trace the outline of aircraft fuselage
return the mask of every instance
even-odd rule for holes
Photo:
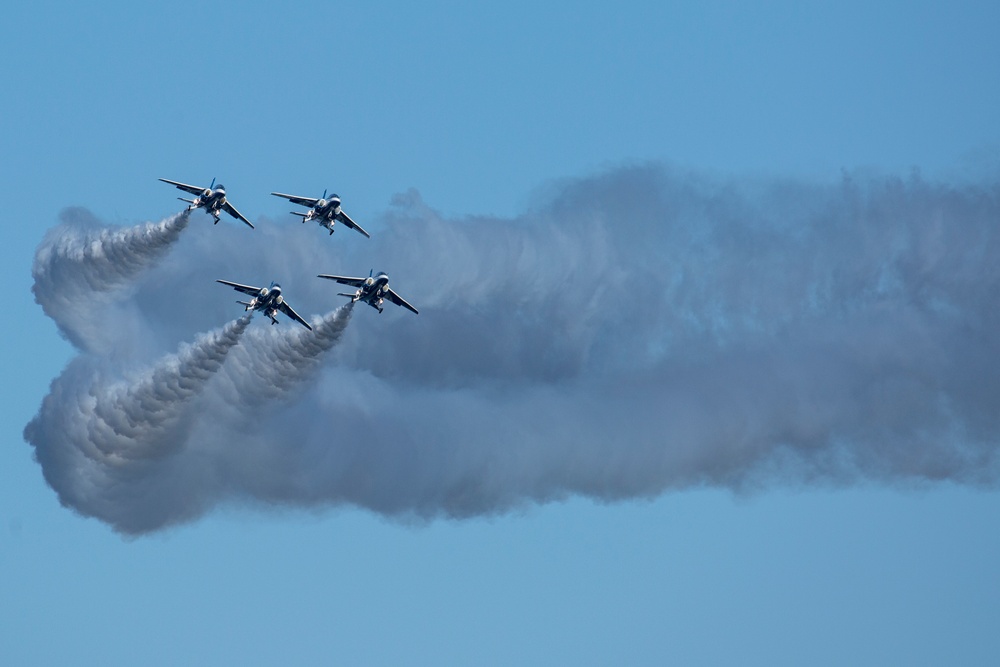
[[[348,285],[356,288],[354,293],[341,292],[337,295],[350,298],[352,303],[364,301],[380,312],[383,312],[383,303],[387,299],[392,303],[406,308],[416,314],[420,313],[389,286],[389,277],[384,271],[376,274],[372,270],[367,278],[343,276],[327,274],[319,274],[317,277],[335,281],[341,284]]]
[[[354,298],[355,301],[364,301],[381,312],[384,298],[389,289],[389,277],[385,272],[381,272],[374,276],[367,278],[362,286],[358,288]]]
[[[226,202],[226,195],[224,189],[218,188],[214,190],[206,189],[201,195],[195,198],[191,205],[191,208],[203,208],[218,219],[219,213]]]
[[[261,288],[259,292],[248,302],[241,302],[246,306],[245,310],[250,310],[261,311],[274,322],[276,321],[275,316],[283,299],[280,285],[273,284],[268,288]]]
[[[306,220],[315,219],[323,226],[329,229],[332,229],[336,220],[337,216],[341,211],[341,200],[337,197],[333,197],[329,199],[320,199],[312,209],[306,214]]]

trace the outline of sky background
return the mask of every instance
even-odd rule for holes
[[[461,3],[333,5],[205,4],[71,6],[57,2],[8,7],[0,33],[0,171],[5,203],[2,250],[7,288],[0,493],[0,662],[14,664],[228,663],[487,664],[804,664],[996,664],[1000,597],[997,491],[950,484],[774,485],[741,495],[708,487],[607,504],[576,497],[485,518],[401,523],[348,505],[307,510],[226,504],[192,523],[133,539],[60,506],[22,434],[52,383],[76,353],[33,299],[31,269],[35,249],[66,207],[81,206],[113,225],[159,220],[179,209],[159,176],[198,184],[219,177],[244,215],[278,225],[289,209],[270,190],[308,194],[336,188],[353,218],[377,236],[395,196],[413,189],[441,216],[518,217],[561,183],[635,165],[664,164],[712,177],[837,183],[844,171],[995,185],[1000,174],[998,7],[993,3],[840,3],[703,3],[653,9],[645,3],[466,6]],[[313,243],[362,244],[361,235],[315,231]],[[400,321],[365,309],[351,326],[391,326]],[[219,231],[198,213],[184,233],[194,240]],[[245,232],[226,219],[220,239]],[[394,285],[419,309],[421,296]]]

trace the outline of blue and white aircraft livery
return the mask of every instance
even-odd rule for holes
[[[370,234],[353,221],[341,208],[341,199],[337,194],[331,194],[328,199],[326,190],[321,198],[311,198],[272,192],[272,195],[288,199],[291,203],[311,208],[308,212],[304,213],[294,211],[290,212],[303,218],[303,223],[314,219],[332,235],[334,232],[334,224],[338,220],[348,227],[354,229],[370,239]]]
[[[217,280],[217,282],[233,287],[237,291],[252,296],[251,301],[236,301],[245,307],[245,311],[262,311],[271,321],[272,325],[277,323],[275,315],[279,310],[311,331],[311,326],[290,307],[282,295],[280,285],[273,281],[268,288],[250,286],[223,280]]]
[[[371,270],[369,278],[357,278],[320,274],[318,277],[336,281],[336,282],[358,288],[354,294],[340,292],[339,296],[351,297],[352,302],[363,301],[375,308],[381,313],[383,310],[382,305],[385,298],[393,303],[406,308],[418,315],[417,310],[391,289],[388,284],[389,276],[383,271],[373,277]]]
[[[204,208],[206,212],[213,216],[215,225],[219,223],[220,211],[224,210],[233,217],[242,221],[250,227],[254,228],[253,224],[234,207],[226,198],[225,186],[221,185],[216,186],[214,177],[211,185],[207,187],[190,185],[166,179],[160,178],[160,181],[170,184],[195,196],[194,199],[177,198],[188,203],[188,211],[198,208]]]

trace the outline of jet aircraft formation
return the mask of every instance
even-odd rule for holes
[[[270,194],[287,199],[291,203],[309,208],[306,213],[296,212],[291,213],[303,218],[303,223],[314,220],[333,235],[335,222],[339,222],[370,239],[370,235],[341,209],[341,198],[335,194],[327,195],[326,189],[320,198],[311,198],[274,192]],[[388,286],[389,278],[385,272],[379,272],[376,276],[373,269],[367,278],[356,278],[323,274],[317,276],[357,288],[356,292],[338,294],[351,298],[351,302],[364,301],[381,313],[386,299],[417,314],[417,310]],[[258,287],[220,279],[216,281],[249,296],[250,301],[237,301],[248,311],[260,311],[271,320],[272,325],[277,323],[276,315],[279,311],[310,330],[311,326],[291,308],[283,296],[281,286],[273,281],[269,287]],[[177,198],[189,204],[187,211],[202,208],[214,218],[214,224],[218,224],[222,210],[254,229],[254,225],[235,208],[227,198],[225,187],[220,184],[216,186],[214,177],[209,186],[203,187],[160,178],[164,182],[193,195],[195,199]]]

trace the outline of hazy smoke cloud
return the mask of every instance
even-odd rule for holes
[[[97,220],[86,210],[71,207],[62,213],[62,224],[49,231],[37,251],[32,272],[35,283],[33,289],[36,300],[48,316],[54,319],[63,334],[77,347],[83,349],[109,349],[103,329],[90,319],[113,301],[108,293],[129,285],[135,278],[161,258],[177,240],[189,221],[191,212],[185,211],[156,223],[150,222],[132,227],[114,229],[100,226]]]
[[[30,442],[43,444],[35,450],[47,479],[60,496],[62,502],[85,514],[108,520],[125,530],[143,530],[147,518],[136,524],[133,515],[153,513],[162,523],[174,520],[172,508],[164,508],[145,488],[161,474],[155,466],[182,448],[201,406],[195,401],[250,323],[249,314],[217,331],[199,336],[193,344],[184,346],[179,353],[165,357],[152,367],[112,380],[115,374],[91,357],[79,357],[54,383],[37,416],[26,426],[25,435]]]
[[[257,331],[255,335],[248,336],[244,346],[234,352],[232,362],[226,366],[224,374],[230,385],[222,389],[229,404],[254,414],[266,401],[282,398],[286,393],[314,375],[321,360],[321,355],[337,343],[350,320],[353,304],[349,302],[322,318],[316,318],[311,322],[312,332],[296,325],[291,329]]]
[[[1000,184],[947,185],[920,180],[847,175],[831,186],[780,180],[718,180],[653,165],[548,185],[525,214],[512,219],[440,216],[413,192],[398,196],[386,216],[371,222],[372,240],[281,221],[263,221],[255,233],[229,237],[224,225],[184,235],[167,261],[138,277],[106,328],[144,321],[157,323],[139,360],[225,318],[233,304],[210,285],[215,278],[280,282],[297,310],[339,300],[318,273],[365,275],[370,267],[389,271],[393,288],[422,311],[419,316],[390,306],[382,316],[365,305],[336,310],[315,338],[291,322],[251,328],[178,423],[186,429],[166,456],[145,462],[143,483],[98,490],[89,506],[68,490],[96,484],[87,477],[114,468],[73,466],[50,450],[66,447],[80,457],[96,444],[86,433],[61,445],[55,433],[97,413],[80,398],[99,385],[86,358],[70,365],[26,431],[51,484],[69,505],[127,532],[144,532],[197,515],[221,501],[250,500],[299,506],[353,504],[399,518],[482,515],[578,493],[602,500],[642,497],[707,483],[735,489],[804,483],[849,484],[864,479],[892,483],[940,480],[995,486],[999,477],[1000,333],[995,295],[1000,287]],[[185,308],[176,305],[177,277],[184,276]],[[134,500],[153,494],[156,508]]]

